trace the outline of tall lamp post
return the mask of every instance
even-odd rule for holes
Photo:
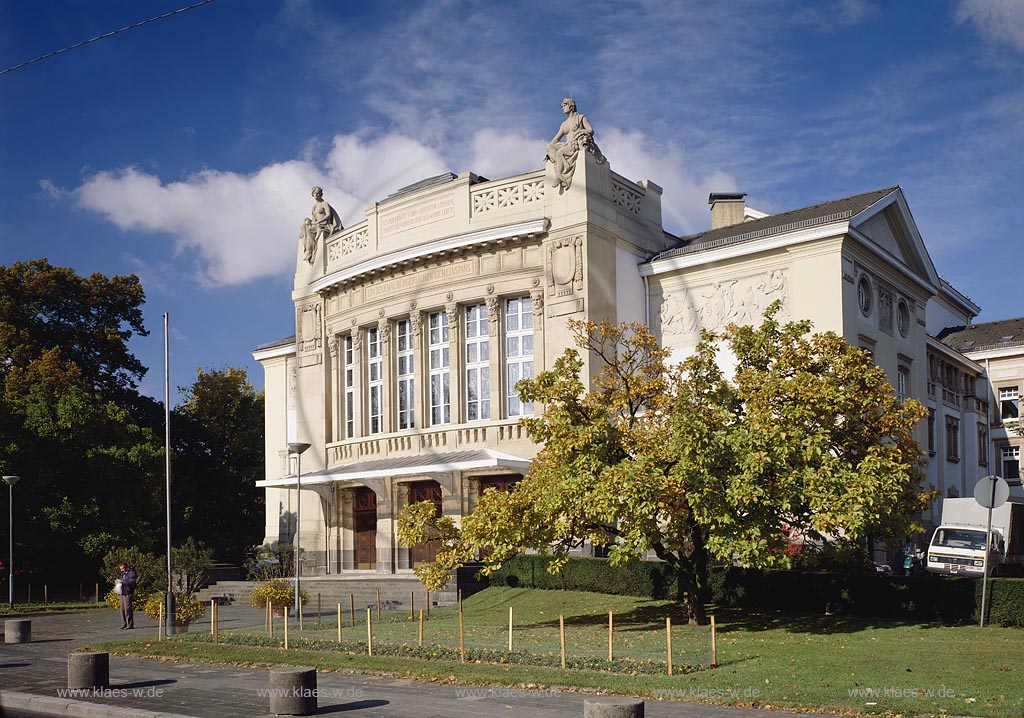
[[[9,592],[9,609],[14,610],[14,577],[13,554],[13,486],[20,480],[20,476],[8,475],[3,475],[3,481],[9,485]]]
[[[294,539],[295,567],[294,583],[295,603],[294,607],[296,616],[300,613],[300,544],[299,540],[301,523],[301,455],[312,445],[305,442],[289,442],[287,447],[290,454],[295,454],[297,458],[297,490],[296,513],[296,530]]]

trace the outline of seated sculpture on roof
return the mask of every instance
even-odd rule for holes
[[[586,116],[578,113],[575,101],[571,98],[565,98],[562,103],[562,109],[568,118],[561,125],[557,134],[547,146],[546,153],[546,161],[553,163],[554,179],[551,186],[558,186],[564,191],[570,187],[579,153],[582,150],[593,153],[600,164],[606,160],[593,138],[594,132]]]
[[[326,238],[343,228],[340,218],[336,210],[327,202],[323,198],[323,189],[315,185],[310,192],[315,200],[310,217],[304,219],[300,232],[300,243],[303,250],[304,258],[309,264],[313,264],[320,238]]]

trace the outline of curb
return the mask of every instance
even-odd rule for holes
[[[16,709],[56,716],[66,716],[70,718],[197,718],[173,713],[161,712],[83,701],[11,691],[3,691],[0,695],[0,709]]]

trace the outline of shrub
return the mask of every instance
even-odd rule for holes
[[[121,576],[118,565],[123,562],[135,571],[137,578],[136,594],[144,595],[166,589],[167,583],[166,564],[164,558],[154,556],[135,547],[128,548],[114,548],[105,555],[102,562],[101,575],[112,584]]]
[[[205,605],[189,594],[175,592],[175,624],[180,625],[186,625],[202,617],[205,613]],[[159,593],[148,595],[142,605],[142,611],[150,618],[157,620],[161,617],[164,595]]]
[[[289,606],[294,605],[295,599],[294,587],[284,579],[277,578],[262,583],[253,588],[250,596],[252,605],[256,607],[265,607],[268,601],[275,606]],[[308,596],[305,590],[300,590],[300,599],[302,606],[308,602]]]
[[[619,567],[611,566],[607,559],[597,559],[570,557],[562,569],[552,575],[548,570],[551,560],[548,556],[520,554],[507,561],[490,578],[491,584],[534,588],[589,591],[619,595],[630,595],[663,599],[678,597],[678,590],[674,574],[664,563],[638,560]]]
[[[172,549],[175,592],[190,596],[209,581],[213,566],[213,550],[205,546],[202,542],[197,543],[190,536],[185,543]]]

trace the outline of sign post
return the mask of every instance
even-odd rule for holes
[[[1003,478],[995,475],[990,475],[978,480],[974,492],[975,500],[982,506],[987,508],[987,526],[983,565],[983,590],[980,611],[980,627],[984,627],[989,563],[989,556],[992,543],[992,511],[1005,503],[1009,496],[1009,486]]]

